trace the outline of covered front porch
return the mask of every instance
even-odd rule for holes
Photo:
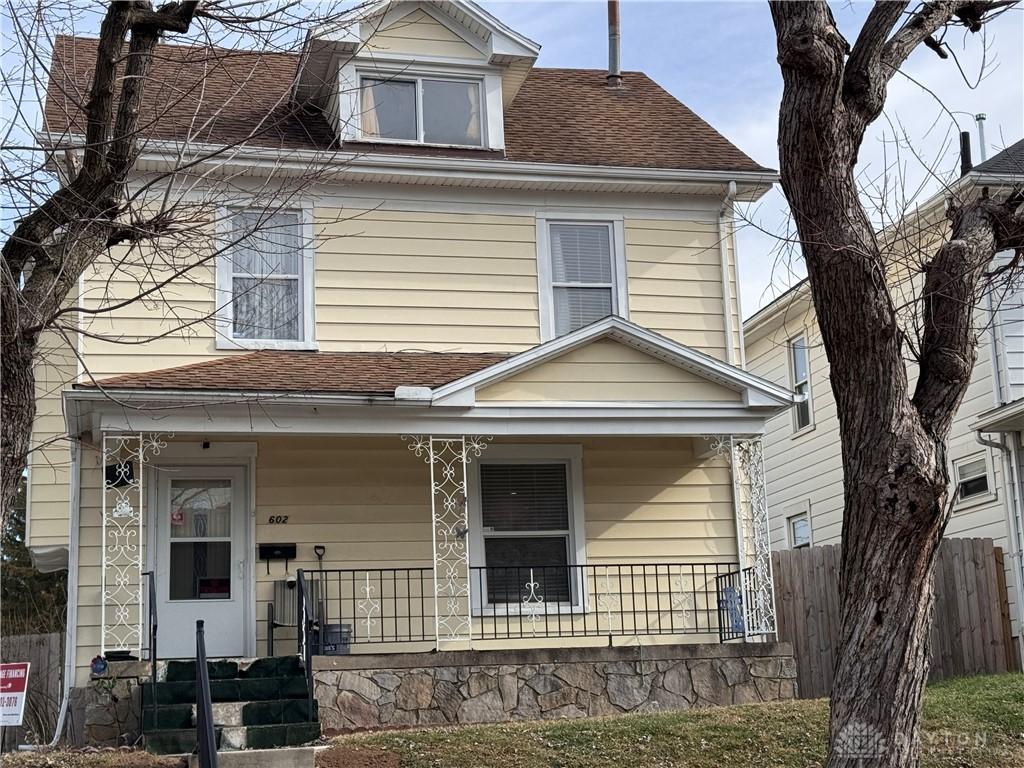
[[[760,435],[766,417],[786,406],[788,393],[693,352],[609,324],[599,336],[558,339],[561,348],[538,358],[470,361],[480,368],[439,386],[422,387],[422,365],[451,365],[444,355],[419,354],[369,360],[350,355],[259,353],[114,380],[103,391],[83,386],[67,394],[69,421],[96,449],[82,451],[80,529],[99,545],[82,551],[99,578],[95,594],[79,589],[87,609],[80,622],[79,667],[94,655],[174,658],[189,655],[176,630],[204,617],[211,656],[338,655],[772,640],[775,626]],[[583,385],[581,400],[552,400],[550,378],[594,370],[618,388]],[[294,388],[260,380],[253,367],[287,364],[290,380],[317,373],[341,391],[302,381]],[[357,393],[330,369],[344,364],[344,376],[372,362],[378,393]],[[250,384],[213,389],[205,378],[223,382],[229,373]],[[402,369],[382,385],[380,367],[392,364]],[[629,401],[631,389],[651,399]]]

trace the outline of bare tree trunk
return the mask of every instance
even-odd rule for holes
[[[32,425],[36,411],[33,360],[36,347],[35,339],[25,339],[16,323],[17,311],[7,312],[6,307],[18,305],[13,292],[7,290],[8,280],[3,278],[2,301],[5,309],[0,315],[0,382],[0,422],[3,426],[0,436],[0,500],[4,513],[0,524],[5,524],[17,496],[18,486],[27,461]]]
[[[47,320],[61,308],[78,278],[99,255],[120,239],[118,221],[125,177],[137,158],[140,105],[160,34],[165,31],[187,32],[199,2],[167,3],[154,10],[149,0],[110,3],[101,25],[92,85],[86,107],[86,138],[82,168],[41,205],[19,221],[3,247],[2,300],[0,324],[3,386],[0,411],[4,428],[0,453],[0,525],[6,523],[20,478],[25,468],[36,410],[34,369],[39,337]]]
[[[782,184],[796,223],[823,342],[829,362],[840,427],[845,486],[841,575],[842,626],[831,700],[829,767],[908,766],[917,765],[920,704],[928,673],[928,643],[933,601],[931,581],[936,554],[948,518],[946,444],[951,423],[969,383],[977,352],[973,318],[985,269],[1000,247],[1020,247],[1020,222],[1013,205],[979,200],[951,210],[952,235],[928,263],[920,307],[924,330],[917,387],[911,395],[904,359],[905,339],[887,282],[887,259],[860,200],[854,170],[866,127],[882,112],[888,80],[912,51],[936,32],[964,13],[980,26],[989,3],[937,2],[924,4],[907,16],[907,2],[876,2],[852,48],[842,36],[825,2],[771,2],[785,89],[778,122]]]

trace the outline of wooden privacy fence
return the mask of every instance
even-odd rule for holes
[[[64,642],[62,633],[4,636],[0,641],[0,662],[30,662],[28,689],[22,726],[0,728],[0,752],[16,750],[19,744],[49,742],[56,726],[62,691],[61,682]]]
[[[991,539],[950,539],[941,542],[934,577],[936,600],[930,643],[930,680],[1020,669],[1016,646],[1012,639],[1003,554]],[[830,694],[838,648],[841,616],[839,606],[840,549],[838,544],[772,552],[779,638],[792,643],[797,666],[800,698],[826,697]]]

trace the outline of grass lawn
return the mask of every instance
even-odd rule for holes
[[[826,746],[827,701],[816,700],[767,705],[754,705],[585,720],[466,727],[455,729],[399,731],[336,738],[335,754],[321,753],[318,765],[322,768],[481,768],[625,768],[629,766],[719,768],[726,766],[798,768],[823,765]],[[927,690],[922,738],[922,765],[931,768],[964,767],[990,768],[1024,765],[1024,674],[968,678],[937,683]]]
[[[631,768],[638,765],[647,768],[805,768],[822,765],[825,758],[827,706],[825,699],[583,720],[395,731],[337,737],[330,748],[317,754],[317,768]],[[924,768],[1001,768],[1024,765],[1024,674],[964,678],[931,685],[926,694],[922,748]],[[2,768],[176,768],[180,761],[132,752],[59,751],[3,755]]]

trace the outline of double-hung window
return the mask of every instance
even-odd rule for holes
[[[365,75],[360,78],[360,128],[363,139],[479,147],[483,145],[482,84],[479,79],[460,79],[396,74],[395,76]]]
[[[482,555],[474,558],[483,563],[482,578],[474,578],[474,589],[484,588],[487,605],[516,605],[531,597],[550,603],[568,603],[573,601],[575,589],[571,566],[574,556],[571,462],[552,459],[540,459],[535,461],[485,462],[479,465],[479,520]]]
[[[226,227],[228,247],[218,267],[221,334],[231,346],[284,348],[304,347],[312,345],[312,257],[301,210],[270,211],[253,209],[230,211]]]
[[[548,309],[550,316],[546,321],[545,338],[564,335],[610,315],[624,315],[624,268],[621,254],[617,253],[621,237],[616,235],[616,221],[551,221],[543,220],[539,234],[543,245],[540,257],[548,262],[542,265],[541,274],[548,273],[550,285],[541,287],[551,292],[541,300],[549,299]]]
[[[793,389],[798,394],[805,395],[803,402],[797,403],[794,409],[794,430],[798,432],[811,426],[813,422],[813,412],[811,400],[809,351],[806,335],[801,335],[792,339],[789,344],[790,369]]]
[[[956,486],[956,494],[955,503],[964,503],[987,497],[990,493],[990,489],[986,457],[982,455],[954,461],[954,466]]]

